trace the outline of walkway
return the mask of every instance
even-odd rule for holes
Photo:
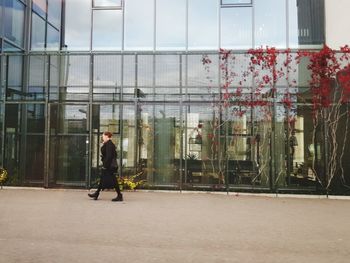
[[[102,192],[98,201],[90,200],[87,196],[87,191],[77,190],[11,189],[7,188],[0,191],[0,262],[66,263],[119,262],[138,262],[143,263],[158,262],[173,263],[196,262],[285,263],[291,262],[320,263],[350,262],[350,200],[309,199],[255,196],[241,196],[218,194],[143,192],[124,192],[125,201],[120,203],[111,202],[114,192]]]

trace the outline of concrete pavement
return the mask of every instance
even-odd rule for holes
[[[87,262],[164,262],[168,263],[177,262],[298,262],[313,263],[350,261],[350,200],[311,199],[256,196],[186,193],[188,194],[153,192],[124,192],[125,202],[110,202],[115,194],[111,192],[102,192],[99,200],[95,201],[87,197],[87,191],[79,190],[29,189],[18,189],[6,188],[0,191],[0,262]]]

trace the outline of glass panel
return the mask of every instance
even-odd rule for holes
[[[94,6],[97,7],[116,7],[121,6],[122,0],[93,0]]]
[[[138,60],[139,56],[129,55],[128,56],[124,56],[123,67],[123,96],[122,100],[125,101],[130,100],[134,100],[135,96],[135,88],[137,84],[136,73],[136,67],[134,67],[139,65],[135,62],[137,58]]]
[[[7,39],[20,46],[23,47],[24,41],[24,36],[23,38],[24,30],[24,5],[20,2],[16,0],[5,0],[4,5],[4,34]]]
[[[290,109],[285,109],[285,115],[283,121],[277,113],[275,128],[276,142],[284,141],[284,144],[276,143],[274,151],[274,156],[276,167],[276,176],[275,183],[278,188],[309,188],[314,189],[317,183],[316,172],[322,179],[323,170],[321,150],[323,151],[321,135],[314,126],[312,109],[312,105],[293,103]],[[275,110],[280,111],[283,106],[277,105]],[[293,95],[292,101],[297,102],[297,95]]]
[[[255,0],[254,4],[255,16],[255,47],[265,46],[280,48],[286,48],[286,6],[285,1],[275,0]]]
[[[186,0],[180,0],[176,1],[170,0],[158,0],[156,7],[156,50],[184,50],[186,47]]]
[[[61,58],[61,56],[53,56],[53,55],[49,57],[50,61],[50,65],[49,86],[49,100],[58,100],[59,96],[59,65]]]
[[[124,55],[123,66],[123,94],[124,98],[133,98],[135,88],[136,84],[136,70],[135,66],[136,61],[134,60],[138,59],[138,56],[130,55]]]
[[[222,5],[233,5],[248,4],[252,4],[252,0],[221,0]]]
[[[290,149],[294,149],[294,147],[289,147],[287,143],[292,141],[297,144],[296,139],[294,135],[292,138],[292,135],[288,140],[288,115],[282,104],[274,103],[274,110],[275,112],[272,121],[274,120],[275,122],[273,126],[275,139],[274,146],[272,153],[273,158],[275,164],[273,168],[275,169],[273,183],[276,187],[280,187],[286,185],[286,181],[288,160],[286,157]],[[278,93],[277,97],[282,96]],[[281,90],[276,91],[281,93]],[[294,136],[295,139],[294,141],[293,138]]]
[[[187,98],[192,101],[194,100],[205,101],[211,101],[213,98],[213,94],[218,94],[219,90],[218,85],[218,70],[219,66],[218,55],[208,55],[207,58],[211,60],[211,64],[206,72],[205,67],[202,62],[203,56],[201,55],[187,55],[187,69],[183,67],[184,72],[183,75],[187,74],[187,84],[184,93],[186,93],[188,97]],[[185,61],[185,58],[182,60]]]
[[[46,11],[47,5],[46,0],[35,0],[31,1],[33,2],[33,10],[37,12],[40,15],[45,18],[46,16]]]
[[[94,74],[93,72],[94,79],[93,96],[94,100],[105,100],[120,101],[121,72],[121,55],[94,55]]]
[[[87,182],[87,174],[88,146],[88,136],[78,136],[69,135],[65,136],[50,136],[50,154],[49,175],[50,183],[56,185],[86,186]]]
[[[89,81],[90,77],[89,78],[90,66],[90,56],[82,55],[69,55],[65,56],[62,56],[61,67],[61,71],[67,74],[62,74],[61,81],[61,85],[64,86],[72,86],[85,85],[89,85]]]
[[[4,52],[18,52],[16,53],[22,52],[22,50],[16,47],[11,44],[10,44],[5,41],[2,43],[4,44],[3,47]]]
[[[43,135],[26,135],[25,138],[26,142],[23,143],[26,145],[25,168],[24,178],[26,182],[31,183],[38,183],[42,184],[44,177],[44,162],[45,136]]]
[[[93,50],[120,50],[122,43],[122,14],[121,10],[94,10],[93,15],[93,41],[92,46]]]
[[[26,132],[31,133],[44,133],[45,131],[45,105],[43,104],[27,104],[23,106],[25,111],[26,116],[27,128]]]
[[[84,0],[76,0],[74,1],[66,1],[65,16],[65,48],[68,50],[90,50],[91,14],[91,2]]]
[[[139,174],[140,178],[146,180],[149,185],[173,185],[179,183],[179,178],[180,148],[181,134],[179,126],[179,106],[161,105],[154,106],[150,105],[138,105],[135,113],[135,106],[124,106],[123,111],[123,136],[122,147],[123,151],[122,159],[124,175],[130,175]]]
[[[0,126],[1,132],[3,129],[4,119],[4,113],[5,105],[2,103],[0,106]],[[2,131],[0,134],[0,144],[1,150],[4,143],[4,139]],[[0,151],[0,166],[4,167],[3,166],[3,151]],[[3,94],[3,88],[0,83],[0,98],[3,102],[3,97],[2,92]],[[0,72],[2,67],[0,64]],[[0,63],[2,63],[1,61],[2,57],[0,59]]]
[[[3,8],[4,4],[1,0],[0,5],[0,25],[4,25],[3,16]],[[3,36],[3,26],[0,26],[0,53],[2,50],[2,41],[1,37]]]
[[[124,68],[124,76],[126,82],[124,82],[126,86],[123,87],[123,101],[129,100],[133,100],[137,97],[144,100],[147,99],[153,99],[152,95],[154,92],[153,81],[154,83],[154,69],[153,65],[155,56],[151,55],[136,55],[137,63],[134,58],[129,58],[128,61],[123,60],[127,68]],[[137,71],[135,77],[135,63],[137,64]],[[137,89],[134,88],[137,86]]]
[[[79,86],[75,86],[69,87],[61,86],[59,87],[58,96],[59,94],[58,99],[60,101],[89,101],[89,87],[87,86],[83,86],[77,87]]]
[[[154,91],[156,100],[166,101],[167,100],[172,100],[179,101],[180,87],[180,55],[156,55],[156,86]]]
[[[34,50],[44,50],[45,48],[45,21],[37,15],[34,13],[33,12],[32,21],[32,30],[31,45],[31,49]]]
[[[179,86],[180,76],[180,71],[179,73],[180,65],[180,56],[176,55],[157,55],[156,58],[156,86]],[[170,92],[168,91],[174,92],[174,91],[173,87],[172,90],[168,89],[163,92]]]
[[[91,151],[92,159],[92,169],[91,182],[94,183],[98,177],[99,173],[100,173],[99,168],[102,166],[100,154],[101,141],[102,133],[106,131],[113,133],[112,140],[117,148],[117,156],[119,159],[120,153],[120,122],[119,124],[121,105],[93,105],[92,112],[92,127],[93,131],[92,152]]]
[[[252,48],[252,8],[248,7],[243,7],[239,8],[221,8],[221,47],[228,49],[247,49]]]
[[[89,99],[89,94],[90,68],[90,56],[83,55],[79,56],[70,55],[68,56],[62,56],[60,61],[61,67],[61,75],[59,96],[60,100],[66,100],[79,101],[83,100],[88,101]]]
[[[197,49],[203,50],[204,49],[218,49],[218,6],[216,1],[208,0],[191,0],[188,4],[188,49],[196,50]],[[205,34],[202,33],[205,31]]]
[[[94,78],[94,85],[97,86],[117,86],[121,84],[121,56],[119,55],[94,55],[94,70],[93,74]]]
[[[6,66],[5,61],[6,63],[7,58],[4,56],[0,56],[0,101],[4,101],[5,88],[6,86],[5,87]],[[0,114],[0,121],[2,121],[2,114]],[[0,104],[0,111],[2,111],[1,106]],[[1,128],[3,126],[0,126],[0,130]],[[1,38],[0,40],[1,42]]]
[[[271,114],[271,110],[270,106],[257,106],[252,108],[252,112],[254,123],[252,127],[253,132],[251,141],[253,145],[252,152],[254,155],[255,164],[253,167],[255,172],[259,170],[259,175],[255,174],[254,180],[252,180],[252,184],[257,185],[264,186],[268,186],[270,183],[270,173],[271,165],[270,161],[271,155],[270,147],[271,133],[271,127],[272,127],[270,118]],[[276,143],[280,145],[277,139]]]
[[[9,178],[8,184],[13,185],[19,185],[27,182],[31,184],[33,180],[39,182],[43,180],[44,154],[44,136],[43,136],[45,124],[44,111],[45,106],[42,104],[28,104],[24,105],[14,104],[6,105],[5,141],[6,146],[4,156],[4,165],[11,176]],[[39,134],[28,134],[30,133],[41,133]],[[22,167],[26,170],[21,171]]]
[[[288,2],[289,22],[289,47],[292,48],[298,48],[299,44],[298,37],[298,9],[297,4],[298,0],[289,0]]]
[[[96,133],[100,134],[106,131],[108,131],[114,134],[119,134],[120,132],[119,122],[120,108],[121,106],[117,105],[113,104],[115,105],[93,105],[92,127]]]
[[[216,120],[214,107],[209,104],[204,104],[202,105],[192,105],[187,107],[185,119],[186,121],[186,126],[183,144],[183,151],[185,155],[185,171],[183,180],[184,184],[193,185],[210,185],[215,184],[219,188],[224,186],[223,170],[224,166],[219,166],[219,160],[218,147],[219,143],[218,132],[214,127],[216,126]]]
[[[17,104],[7,104],[5,112],[5,136],[4,145],[6,145],[4,153],[4,166],[7,170],[10,175],[7,184],[10,185],[20,185],[21,181],[20,172],[19,173],[20,165],[20,144],[21,146],[20,139],[21,139],[19,127],[20,127],[20,111],[21,107]]]
[[[48,0],[48,21],[53,24],[56,28],[60,28],[61,22],[61,12],[62,0]]]
[[[21,87],[22,85],[22,69],[23,57],[19,55],[20,56],[8,56],[8,69],[7,82],[8,86],[17,86]]]
[[[9,56],[8,58],[8,62],[7,83],[7,87],[6,94],[7,100],[16,100],[20,99],[23,95],[22,88],[22,77],[23,57],[21,56]]]
[[[60,35],[59,31],[48,24],[47,27],[47,50],[59,50],[60,40]]]
[[[228,172],[228,184],[245,185],[250,185],[258,187],[269,187],[270,178],[270,131],[271,123],[267,118],[269,110],[268,107],[260,106],[252,108],[248,107],[243,108],[236,106],[232,106],[228,112],[228,121],[225,127],[226,131],[226,139],[228,162],[227,166]],[[240,111],[244,114],[230,114],[236,111]]]
[[[60,105],[55,104],[51,105],[50,120],[50,134],[71,133],[83,133],[83,134],[87,132],[87,119],[88,107],[85,105],[64,105],[60,104]]]
[[[138,86],[150,87],[153,86],[153,82],[154,68],[153,66],[154,62],[154,56],[150,55],[140,55],[142,56],[138,56],[138,60],[137,64],[138,64],[137,70],[137,74]]]
[[[30,56],[29,58],[30,62],[29,75],[29,82],[27,95],[27,99],[32,100],[43,100],[45,97],[45,89],[46,81],[45,77],[46,75],[46,57],[44,56]]]
[[[154,0],[129,0],[125,2],[125,34],[124,38],[125,50],[153,50],[154,42]]]
[[[123,106],[122,127],[123,127],[121,144],[122,150],[122,159],[123,175],[132,175],[138,173],[142,169],[141,162],[138,165],[137,160],[139,159],[137,153],[138,145],[137,147],[136,130],[135,105],[128,105]]]
[[[144,177],[147,177],[148,184],[161,185],[173,185],[179,183],[179,169],[180,147],[180,132],[179,121],[180,115],[178,106],[165,105],[149,106],[144,105],[138,108],[137,115],[137,127],[143,127],[136,136],[135,142],[140,142],[137,146],[137,162],[143,167]]]

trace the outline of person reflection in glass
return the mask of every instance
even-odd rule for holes
[[[101,160],[103,164],[100,178],[100,182],[97,189],[95,193],[90,193],[87,195],[95,200],[97,200],[101,190],[108,189],[113,189],[117,192],[117,196],[111,200],[114,201],[123,201],[123,196],[121,193],[117,179],[115,175],[118,169],[116,158],[117,156],[116,152],[116,148],[114,144],[111,139],[112,133],[108,132],[104,132],[102,136],[103,144],[101,148]]]

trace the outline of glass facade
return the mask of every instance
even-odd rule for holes
[[[92,50],[139,51],[150,51],[216,50],[223,48],[243,50],[255,47],[266,46],[273,46],[279,48],[297,48],[304,45],[322,45],[324,41],[324,5],[323,0],[316,0],[309,4],[310,0],[299,1],[293,0],[271,0],[265,1],[261,0],[249,1],[183,0],[179,1],[167,0],[94,1],[92,6],[90,1],[76,0],[74,1],[66,1],[64,17],[65,21],[64,48],[74,51]],[[82,15],[76,18],[77,11]]]
[[[87,186],[96,179],[99,169],[100,134],[106,130],[113,132],[123,176],[141,172],[149,187],[179,189],[203,189],[226,190],[249,189],[253,191],[287,190],[318,191],[315,173],[323,178],[325,148],[322,127],[314,127],[312,120],[312,106],[308,98],[310,90],[302,76],[302,64],[288,74],[297,76],[298,87],[306,97],[302,98],[294,97],[293,107],[286,109],[282,99],[287,84],[282,79],[278,83],[278,91],[274,102],[255,106],[244,105],[238,100],[225,110],[218,110],[212,99],[220,97],[219,86],[226,81],[219,70],[219,54],[205,53],[212,61],[212,69],[208,80],[203,69],[202,54],[167,53],[153,54],[111,54],[60,54],[44,55],[34,54],[26,56],[8,54],[2,57],[10,69],[2,74],[5,84],[2,89],[6,95],[4,106],[3,163],[13,175],[12,184],[36,184],[50,186]],[[240,72],[252,57],[244,53],[236,53],[238,65],[232,65],[232,70]],[[28,78],[21,77],[22,67],[27,61],[30,65]],[[243,92],[252,96],[252,87],[243,85]],[[278,59],[278,63],[283,63],[284,58],[282,54]],[[256,81],[249,77],[248,83]]]
[[[125,176],[137,174],[148,183],[144,186],[152,188],[268,191],[288,191],[319,192],[324,189],[319,182],[327,182],[327,155],[330,149],[324,142],[326,135],[324,125],[313,125],[312,95],[309,83],[310,73],[307,68],[309,60],[285,66],[286,56],[283,52],[276,57],[275,66],[286,78],[280,78],[273,84],[274,96],[269,95],[267,85],[271,73],[265,68],[254,71],[251,64],[254,57],[248,50],[267,46],[285,50],[289,48],[321,48],[324,42],[324,1],[268,0],[239,1],[195,0],[131,0],[125,1],[89,0],[1,1],[1,54],[0,161],[9,171],[11,185],[37,185],[47,187],[64,186],[87,187],[96,180],[100,167],[100,137],[103,131],[111,131],[117,147],[121,175]],[[234,50],[234,61],[225,61],[220,48]],[[241,94],[226,106],[227,94]],[[285,106],[287,93],[291,102],[290,108]],[[291,60],[295,61],[298,52],[293,50]],[[344,175],[350,169],[344,164]],[[349,157],[345,154],[341,158],[345,159]]]

